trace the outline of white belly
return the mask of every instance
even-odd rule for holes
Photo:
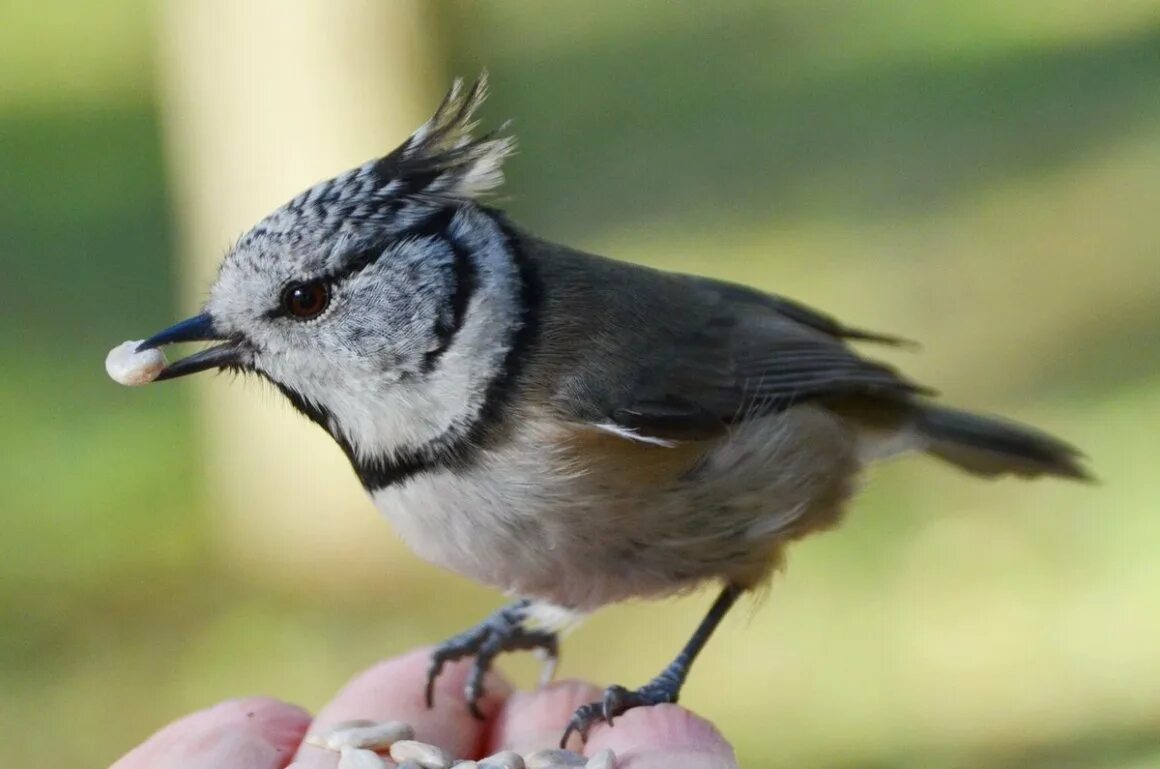
[[[585,611],[624,598],[656,596],[681,590],[708,579],[719,578],[745,583],[760,579],[779,558],[782,543],[835,520],[857,469],[852,440],[846,457],[829,440],[788,441],[785,420],[834,432],[833,438],[848,438],[847,428],[825,413],[800,408],[736,431],[708,449],[695,472],[643,483],[621,462],[583,462],[561,449],[560,430],[530,429],[500,450],[486,455],[469,470],[428,472],[374,494],[374,503],[418,554],[429,561],[505,591]],[[675,449],[642,445],[641,451],[667,452]]]
[[[421,475],[404,484],[379,491],[374,496],[375,505],[417,554],[428,561],[508,592],[523,594],[550,568],[552,550],[558,546],[537,519],[536,510],[528,508],[532,497],[515,498],[493,479],[484,482],[475,474],[469,475],[440,471]]]

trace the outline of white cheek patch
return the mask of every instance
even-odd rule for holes
[[[160,349],[136,350],[143,340],[124,342],[111,350],[106,357],[105,366],[108,375],[119,384],[127,386],[138,386],[147,384],[153,381],[167,365],[166,357]]]

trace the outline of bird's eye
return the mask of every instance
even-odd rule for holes
[[[327,308],[330,298],[329,289],[326,283],[322,281],[311,281],[313,282],[295,284],[290,286],[282,293],[282,305],[286,312],[296,319],[309,320],[318,316]]]

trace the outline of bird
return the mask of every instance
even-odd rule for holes
[[[552,663],[559,653],[559,634],[603,606],[633,598],[662,598],[717,584],[718,596],[675,659],[637,689],[614,685],[571,717],[560,744],[636,707],[676,702],[695,659],[738,598],[767,584],[790,543],[839,524],[866,467],[902,454],[927,453],[976,476],[1091,478],[1078,449],[1034,427],[941,405],[935,392],[855,349],[858,344],[901,345],[905,339],[854,328],[796,301],[735,283],[655,269],[584,252],[538,238],[490,203],[516,142],[507,125],[480,134],[476,115],[488,92],[486,72],[470,86],[457,78],[431,118],[393,151],[307,189],[257,223],[226,252],[202,312],[139,343],[138,352],[181,342],[217,343],[162,368],[159,382],[207,370],[234,371],[266,379],[338,443],[373,503],[421,558],[509,594],[512,602],[432,650],[426,697],[448,662],[471,659],[465,701],[477,717],[486,674],[500,653],[534,649]]]

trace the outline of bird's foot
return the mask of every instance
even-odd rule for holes
[[[573,733],[578,733],[583,741],[587,740],[589,730],[596,724],[604,722],[612,726],[615,718],[634,708],[638,707],[677,702],[680,684],[676,680],[662,675],[639,689],[631,690],[619,685],[610,686],[605,690],[601,701],[588,704],[578,708],[572,717],[559,744],[564,747]]]
[[[472,668],[465,685],[465,696],[470,712],[478,719],[484,718],[478,704],[484,693],[483,681],[496,656],[502,652],[522,650],[536,650],[542,652],[547,662],[546,675],[549,679],[559,653],[557,634],[552,631],[529,629],[525,626],[531,601],[521,600],[500,609],[474,627],[449,639],[436,647],[432,653],[427,678],[426,701],[429,708],[434,704],[434,686],[446,663],[474,656]]]

